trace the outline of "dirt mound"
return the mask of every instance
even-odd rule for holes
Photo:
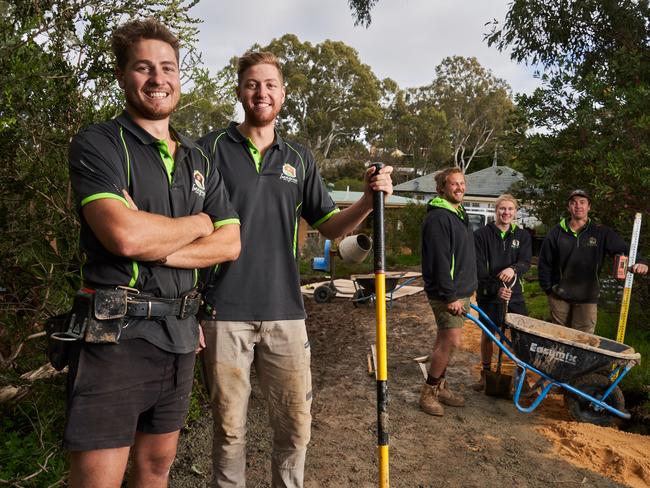
[[[650,459],[648,455],[650,451],[650,437],[628,433],[609,428],[601,427],[589,424],[581,424],[574,422],[561,421],[551,424],[537,427],[537,431],[554,442],[554,452],[574,465],[586,468],[632,487],[644,488],[650,486]]]

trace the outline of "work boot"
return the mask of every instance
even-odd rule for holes
[[[480,377],[478,381],[475,383],[471,385],[471,387],[474,391],[481,392],[485,390],[485,371],[487,370],[481,369],[480,373]]]
[[[439,390],[439,385],[432,386],[425,383],[422,388],[419,404],[422,411],[430,415],[439,416],[444,416],[444,408],[438,400]]]
[[[451,391],[447,386],[446,380],[442,379],[439,385],[438,396],[438,401],[448,406],[461,407],[465,406],[464,398],[460,395]]]

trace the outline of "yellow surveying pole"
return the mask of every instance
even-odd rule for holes
[[[636,213],[633,229],[628,260],[627,270],[624,288],[616,340],[620,343],[624,342],[627,321],[630,303],[630,299],[634,276],[634,275],[631,271],[632,266],[635,264],[641,225],[642,215],[641,213]]]
[[[386,341],[386,304],[385,271],[384,215],[384,197],[382,191],[376,191],[373,196],[373,226],[374,256],[376,323],[376,340],[377,362],[376,366],[377,376],[376,380],[377,386],[377,411],[379,488],[389,488],[388,423],[387,352]],[[374,163],[375,174],[383,167],[383,163]]]

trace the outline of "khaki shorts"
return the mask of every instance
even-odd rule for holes
[[[447,309],[447,303],[439,300],[429,298],[428,299],[434,315],[438,329],[446,329],[459,328],[463,327],[465,319],[464,315],[457,316],[449,313]],[[466,312],[469,312],[470,308],[470,297],[458,299],[463,302],[463,306]]]

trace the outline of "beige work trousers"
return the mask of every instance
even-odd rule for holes
[[[212,487],[245,487],[246,445],[246,419],[251,386],[250,379],[251,365],[254,364],[260,386],[268,405],[270,424],[273,432],[272,447],[272,487],[302,487],[307,446],[311,432],[311,412],[312,394],[310,364],[311,353],[304,320],[254,322],[206,321],[202,323],[206,344],[203,356],[214,422]]]
[[[597,320],[597,304],[587,303],[571,303],[561,299],[553,294],[549,294],[548,297],[550,311],[553,322],[573,329],[592,334],[594,333]]]

